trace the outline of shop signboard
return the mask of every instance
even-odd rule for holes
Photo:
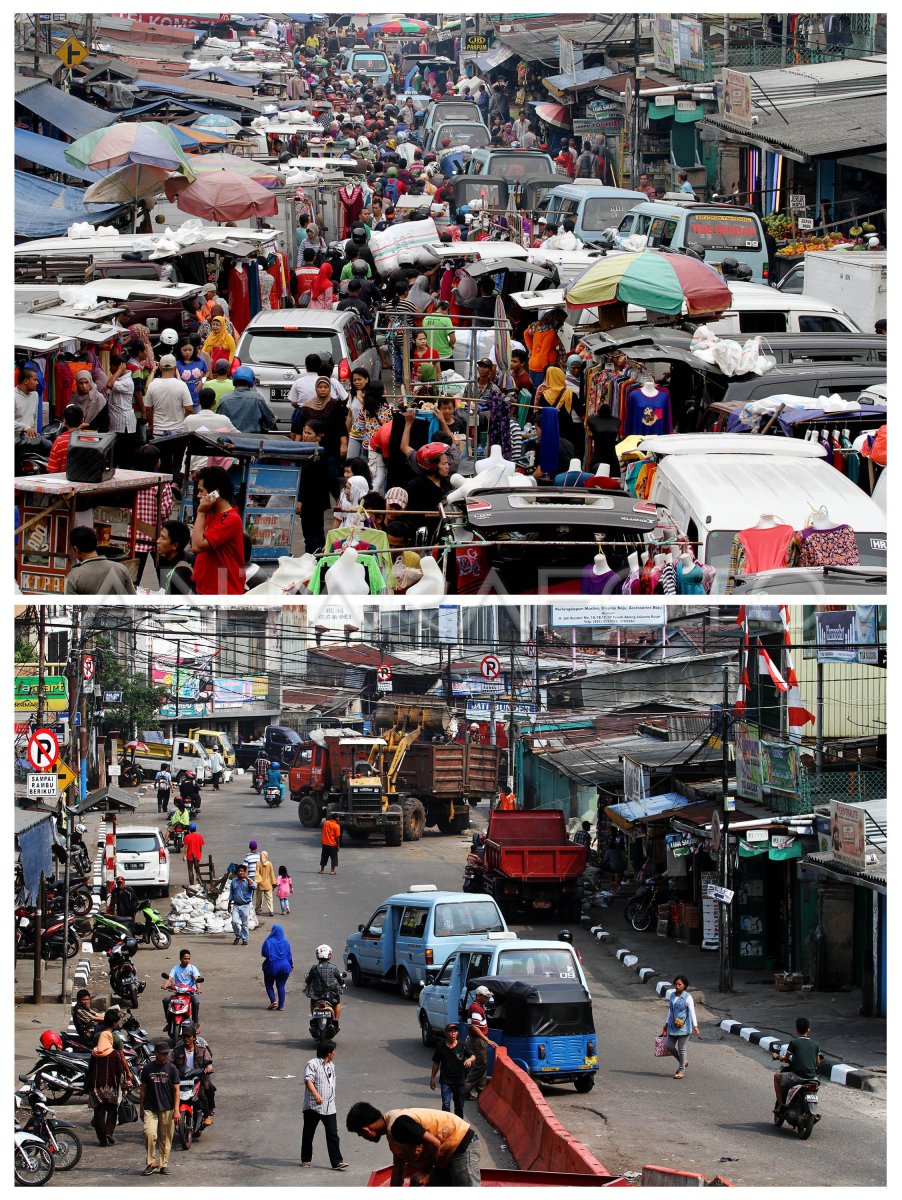
[[[590,136],[594,134],[605,134],[618,131],[624,126],[624,114],[611,111],[598,116],[581,119],[577,118],[572,121],[572,129],[575,136]]]
[[[460,641],[459,626],[461,608],[457,605],[441,604],[439,608],[438,621],[438,637],[441,644],[453,644]]]
[[[783,743],[768,742],[761,740],[760,745],[761,751],[760,756],[763,788],[766,793],[776,792],[789,795],[797,795],[799,788],[799,747]]]
[[[721,113],[735,123],[749,129],[752,129],[751,95],[751,75],[724,67],[722,79]]]
[[[763,797],[758,727],[744,722],[733,722],[737,795],[760,803]]]
[[[866,865],[866,849],[865,812],[864,808],[831,801],[830,806],[830,850],[834,861],[858,870],[863,870]]]
[[[654,63],[655,68],[663,71],[672,73],[675,68],[675,57],[673,21],[669,16],[656,14],[653,35]]]
[[[673,22],[674,31],[673,35],[675,64],[693,70],[704,70],[704,65],[703,33],[701,22],[678,20]]]
[[[464,48],[466,53],[478,54],[485,53],[490,47],[493,35],[491,34],[481,33],[479,34],[467,34],[465,38],[465,44]]]
[[[815,613],[816,627],[817,658],[819,663],[857,663],[867,665],[878,665],[877,630],[877,609],[875,605],[861,605],[851,609],[826,611]]]
[[[625,802],[642,800],[646,797],[649,783],[648,773],[641,764],[624,755],[623,762],[623,790]]]
[[[45,712],[68,712],[68,682],[65,676],[43,676],[44,691],[43,708]],[[39,676],[18,676],[14,682],[14,707],[16,712],[37,712],[38,704],[38,692],[40,681]]]
[[[591,604],[575,603],[552,605],[552,627],[574,626],[581,627],[657,627],[666,625],[667,606],[663,604],[633,604],[628,607],[609,604]]]
[[[266,700],[268,691],[266,675],[242,678],[214,678],[213,683],[213,700],[216,708],[243,706],[255,703],[260,703]]]

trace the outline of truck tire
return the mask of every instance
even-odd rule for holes
[[[320,824],[320,814],[321,810],[319,802],[313,795],[307,794],[302,797],[298,806],[298,817],[302,826],[306,828],[317,828]]]
[[[403,838],[403,830],[402,825],[403,815],[402,810],[400,805],[395,804],[388,807],[387,815],[393,819],[385,824],[385,842],[386,846],[395,847],[401,846]]]
[[[470,814],[468,806],[457,810],[451,824],[451,834],[458,835],[465,833],[470,827]]]
[[[352,984],[356,987],[362,988],[366,986],[366,981],[362,973],[357,959],[352,956],[348,960],[348,968],[351,978]]]
[[[416,841],[421,839],[426,825],[426,814],[425,809],[421,801],[414,797],[405,797],[401,802],[402,814],[403,837],[404,841]]]

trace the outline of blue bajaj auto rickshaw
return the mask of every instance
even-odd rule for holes
[[[590,996],[579,981],[553,981],[533,982],[492,976],[469,980],[467,1004],[471,1002],[478,986],[487,986],[494,997],[487,1007],[489,1038],[505,1047],[510,1057],[537,1083],[552,1085],[572,1082],[578,1092],[587,1092],[593,1088],[598,1067],[597,1042]]]

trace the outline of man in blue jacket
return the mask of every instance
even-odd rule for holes
[[[243,863],[236,867],[236,877],[231,881],[228,906],[228,910],[231,915],[232,928],[235,935],[234,945],[241,943],[248,946],[248,926],[251,902],[256,885],[248,879],[247,870]]]

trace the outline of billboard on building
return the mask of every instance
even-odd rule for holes
[[[851,609],[833,610],[815,613],[817,656],[818,663],[854,663],[872,665],[878,664],[877,633],[877,605],[861,605]]]
[[[674,29],[674,55],[676,65],[696,70],[704,70],[704,57],[702,23],[698,22],[678,20],[672,22]]]
[[[752,125],[751,98],[751,75],[724,67],[722,78],[722,94],[720,106],[721,114],[737,124],[750,129]]]
[[[623,762],[623,786],[624,802],[643,800],[648,795],[649,778],[648,773],[641,764],[624,755]]]
[[[759,731],[757,726],[743,722],[734,722],[734,748],[737,796],[761,803],[763,799],[762,776],[760,754]]]
[[[43,676],[44,691],[43,708],[44,712],[68,712],[69,705],[68,694],[68,682],[66,676]],[[18,676],[14,683],[14,708],[17,713],[37,713],[38,705],[38,693],[40,681],[39,676]]]
[[[653,41],[655,68],[672,73],[675,67],[674,32],[673,27],[674,23],[670,17],[657,14],[655,18]]]
[[[839,863],[862,871],[866,865],[865,809],[831,800],[830,807],[830,848],[833,859]]]
[[[760,757],[763,789],[767,793],[776,792],[789,795],[797,795],[799,791],[800,760],[798,747],[784,743],[768,742],[761,740],[760,745]]]
[[[552,605],[552,626],[603,627],[654,627],[666,625],[667,606],[663,604],[633,604],[629,605],[572,603]]]

